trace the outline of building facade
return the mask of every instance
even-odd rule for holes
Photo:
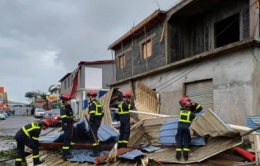
[[[98,93],[98,98],[104,95],[109,89],[109,84],[110,84],[115,81],[113,76],[115,71],[114,66],[114,60],[102,60],[100,61],[83,61],[78,64],[78,68],[73,71],[74,72],[68,73],[59,81],[61,84],[61,94],[64,93],[71,93],[72,90],[74,77],[75,77],[77,73],[77,88],[76,99],[72,102],[72,106],[76,114],[84,109],[88,106],[88,101],[86,97],[87,92],[91,90],[96,90]]]
[[[156,11],[127,33],[108,47],[114,51],[116,67],[116,81],[110,86],[129,90],[129,80],[134,86],[138,80],[157,92],[160,96],[160,114],[178,114],[179,110],[179,99],[184,95],[188,95],[193,101],[201,103],[204,109],[211,109],[224,120],[229,123],[245,125],[247,116],[251,116],[260,115],[260,92],[259,88],[260,78],[260,51],[258,46],[259,38],[259,5],[258,1],[252,0],[231,0],[227,1],[219,0],[210,1],[202,0],[184,0],[166,12],[158,10]]]

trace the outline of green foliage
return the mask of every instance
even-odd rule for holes
[[[148,166],[157,166],[157,165],[154,161],[150,161],[148,164]]]
[[[14,157],[16,154],[16,149],[14,149],[16,148],[5,151],[0,151],[0,158],[14,158]]]
[[[31,101],[32,104],[36,99],[42,99],[46,100],[46,96],[47,98],[48,94],[44,92],[42,92],[38,90],[39,91],[35,91],[27,92],[25,94],[25,98],[26,98]]]

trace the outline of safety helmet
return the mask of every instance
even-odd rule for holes
[[[88,98],[89,96],[93,96],[96,97],[97,96],[97,92],[93,90],[92,90],[87,93]]]
[[[186,105],[186,102],[189,102],[189,98],[186,96],[182,97],[182,98],[179,102],[179,103],[181,106]]]
[[[51,124],[49,119],[42,119],[41,121],[43,125],[45,125],[47,127],[51,126],[49,125]]]
[[[71,95],[68,93],[63,93],[60,97],[61,100],[64,101],[72,99]]]
[[[122,96],[125,97],[131,97],[131,93],[127,91],[126,91],[124,92],[123,92]]]

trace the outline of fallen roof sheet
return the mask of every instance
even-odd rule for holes
[[[184,159],[179,160],[178,162],[175,158],[175,148],[169,148],[153,153],[149,154],[149,157],[163,163],[191,163],[200,162],[208,158],[224,151],[231,148],[241,144],[243,141],[241,137],[232,138],[226,137],[211,137],[207,140],[207,144],[206,146],[198,147],[195,146],[191,147],[191,150],[189,156],[190,156],[188,161],[184,161]]]
[[[233,129],[216,115],[212,110],[208,109],[209,110],[205,110],[204,112],[197,120],[192,123],[190,128],[194,131],[200,136],[208,136],[215,137],[220,136],[231,137],[235,137],[240,135],[241,134],[237,131]]]
[[[179,118],[174,118],[176,119],[169,120],[163,123],[162,127],[160,128],[159,139],[159,143],[163,145],[176,145],[176,141],[175,138],[177,133],[177,129],[179,120]],[[204,137],[195,137],[191,139],[190,145],[206,145]],[[196,114],[197,118],[198,117],[203,113],[201,111],[200,113]]]
[[[137,157],[144,155],[144,153],[139,150],[135,150],[137,149],[133,150],[132,150],[128,152],[118,156],[119,158],[123,158],[132,160],[136,158]]]
[[[257,127],[260,123],[260,116],[249,116],[247,117],[246,118],[246,123],[247,127],[252,128],[253,128]],[[260,130],[257,130],[257,132],[260,132]]]
[[[98,131],[98,137],[102,144],[106,144],[111,145],[117,142],[119,135],[118,131],[111,127],[103,124],[102,123]],[[91,140],[89,139],[87,134],[83,135],[82,134],[89,130],[88,124],[87,124],[86,120],[84,120],[80,119],[77,123],[74,124],[74,137],[76,141],[75,142],[80,141],[78,142],[85,143],[89,143],[91,142],[86,140]],[[40,142],[50,143],[53,142],[59,142],[63,140],[61,137],[63,137],[63,131],[60,132],[55,134],[45,136],[41,136],[39,139]]]

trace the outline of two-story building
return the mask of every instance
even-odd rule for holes
[[[83,110],[84,109],[88,106],[88,101],[86,97],[87,92],[91,90],[96,90],[98,94],[97,98],[98,98],[104,95],[109,89],[109,84],[110,84],[115,81],[114,80],[115,71],[114,66],[114,60],[102,60],[98,61],[83,61],[79,62],[78,67],[80,68],[75,69],[72,73],[68,73],[59,80],[61,84],[61,94],[64,93],[71,93],[71,92],[73,85],[73,81],[77,71],[78,73],[77,89],[76,98],[74,102],[72,102],[72,106],[76,113]]]
[[[230,0],[226,1],[222,0],[184,0],[179,3],[167,11],[157,10],[108,47],[114,52],[116,67],[116,81],[110,86],[115,87],[119,87],[123,90],[129,90],[129,82],[135,85],[139,81],[157,92],[160,96],[160,113],[165,114],[178,114],[180,106],[178,102],[183,95],[188,95],[192,100],[201,104],[205,110],[210,108],[218,115],[229,123],[240,124],[246,124],[246,116],[260,115],[260,60],[259,39],[259,0]]]

